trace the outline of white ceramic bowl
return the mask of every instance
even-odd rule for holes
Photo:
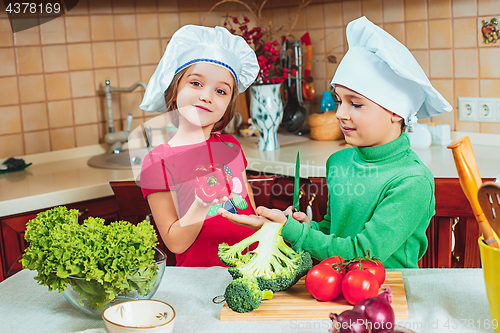
[[[102,313],[103,318],[107,329],[110,333],[138,333],[142,332],[169,333],[173,330],[175,318],[175,311],[172,306],[162,301],[149,299],[135,300],[123,302],[106,308]]]

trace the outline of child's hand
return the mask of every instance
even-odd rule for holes
[[[307,223],[311,227],[310,220],[306,214],[302,212],[296,212],[298,211],[293,212],[293,206],[289,206],[283,213],[285,215],[290,215],[296,220],[303,223]]]
[[[220,215],[228,219],[234,223],[247,226],[251,228],[257,229],[261,227],[265,222],[272,222],[284,224],[286,223],[287,219],[283,212],[277,209],[269,209],[261,206],[257,208],[257,213],[260,215],[251,215],[233,214],[222,208],[217,211]]]

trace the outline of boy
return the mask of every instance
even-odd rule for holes
[[[290,208],[283,212],[262,207],[257,208],[258,216],[236,216],[221,209],[220,214],[236,223],[258,228],[265,222],[270,221],[284,224],[281,235],[298,251],[306,251],[319,261],[337,255],[346,258],[365,255],[367,250],[388,268],[416,268],[427,247],[426,229],[434,212],[434,180],[431,173],[410,148],[408,136],[401,132],[406,124],[411,128],[416,119],[415,115],[428,117],[453,110],[451,105],[435,90],[410,52],[400,42],[363,17],[349,23],[346,30],[349,50],[341,61],[332,81],[339,103],[336,115],[347,142],[355,147],[338,151],[327,160],[327,183],[329,194],[327,214],[321,222],[309,221],[304,213],[292,213]]]

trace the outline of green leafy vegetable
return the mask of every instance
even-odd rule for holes
[[[35,278],[39,284],[48,286],[49,290],[58,289],[61,293],[70,282],[73,288],[80,296],[78,301],[89,300],[95,308],[99,309],[111,301],[120,293],[125,294],[135,289],[141,295],[147,294],[155,280],[157,265],[154,260],[155,247],[157,243],[157,237],[152,225],[147,220],[134,225],[125,221],[112,222],[109,226],[104,224],[104,219],[90,217],[81,224],[78,223],[78,210],[69,210],[61,206],[39,213],[36,218],[28,222],[25,238],[30,244],[24,253],[23,257],[20,261],[23,267],[32,270],[36,270],[38,274]],[[83,278],[78,280],[69,276]]]

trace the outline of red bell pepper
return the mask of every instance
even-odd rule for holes
[[[225,171],[223,165],[219,164],[211,164],[207,166],[198,166],[195,171],[195,175],[197,183],[197,186],[194,193],[205,203],[211,203],[214,199],[219,199],[225,196],[229,197],[232,191],[233,185],[232,179]]]

